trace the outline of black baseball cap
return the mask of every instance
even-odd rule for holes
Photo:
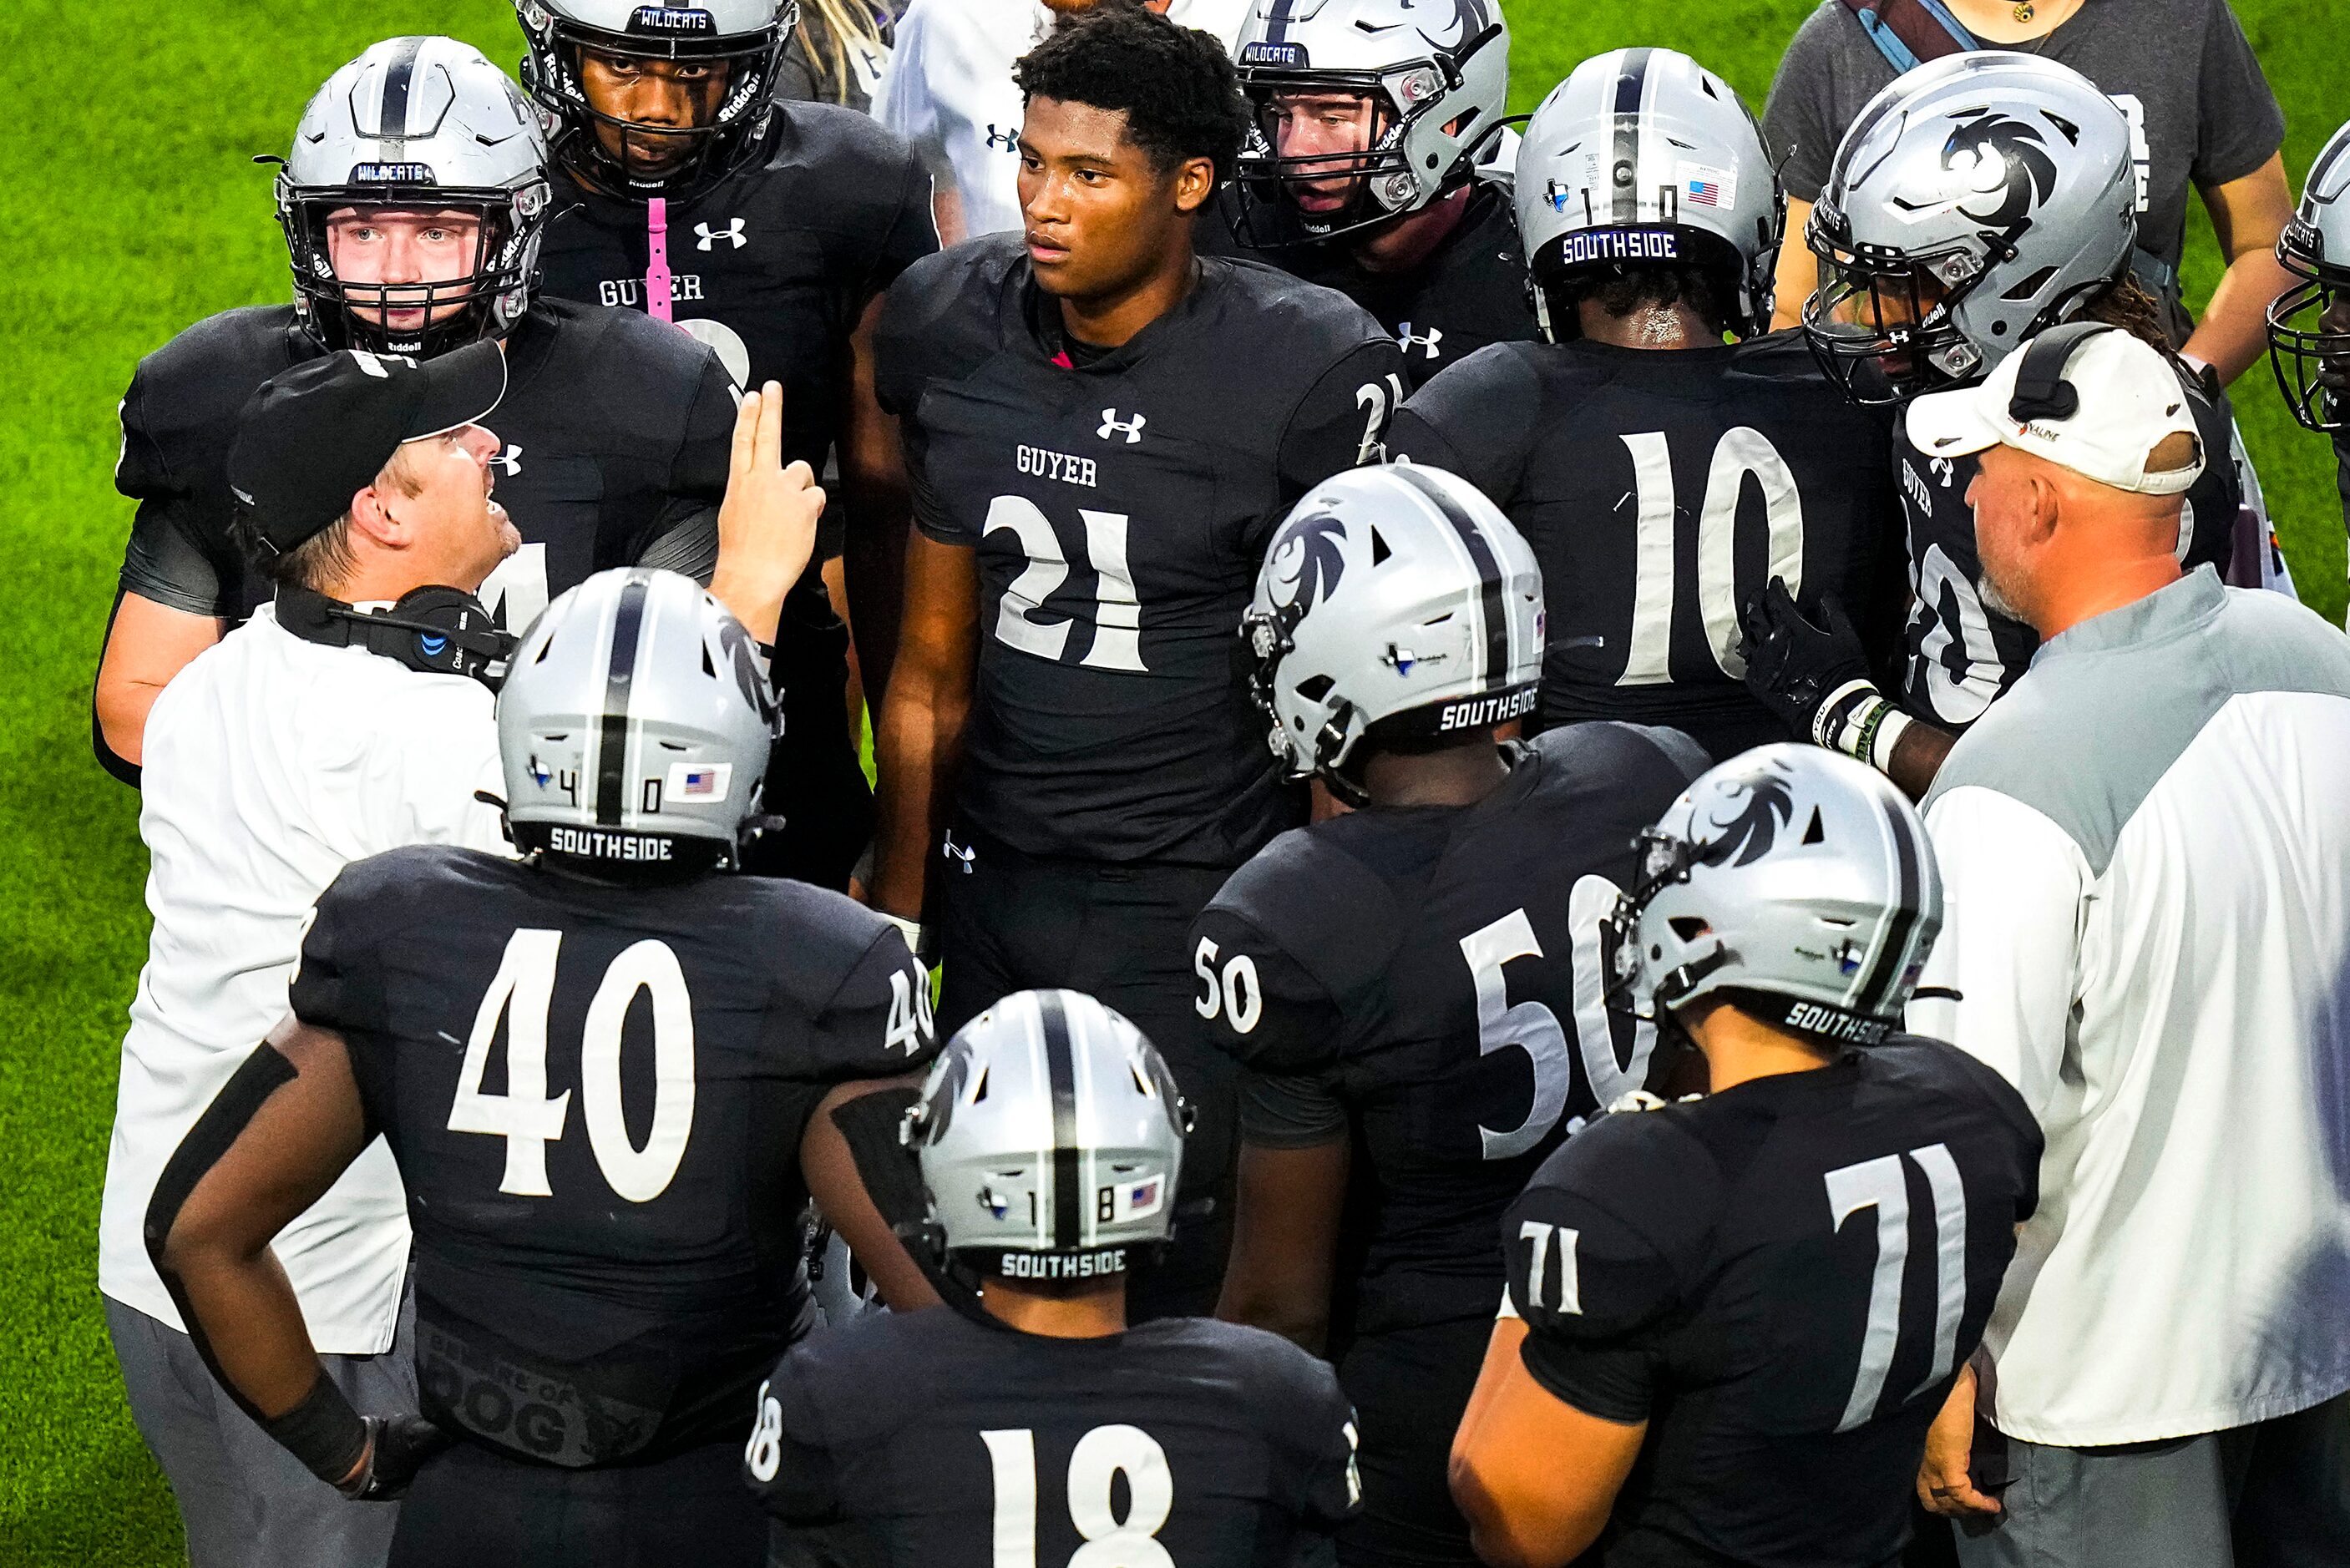
[[[371,484],[401,444],[480,421],[499,403],[505,387],[505,358],[497,341],[485,339],[428,359],[344,349],[295,367],[265,381],[243,409],[226,467],[233,495],[249,518],[255,539],[275,555],[293,549],[346,514],[355,493]]]

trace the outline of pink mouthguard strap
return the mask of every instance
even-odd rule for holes
[[[645,278],[647,312],[654,318],[666,323],[672,322],[672,277],[668,258],[666,199],[654,197],[647,202],[649,250],[649,263]]]

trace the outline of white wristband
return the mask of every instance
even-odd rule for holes
[[[883,911],[876,910],[880,917],[898,929],[906,941],[910,950],[918,957],[923,952],[924,929],[920,923]]]
[[[1882,720],[1872,741],[1868,763],[1879,772],[1891,776],[1891,763],[1898,740],[1913,722],[1909,716],[1897,710],[1888,709]]]

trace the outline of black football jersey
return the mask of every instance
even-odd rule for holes
[[[1503,507],[1528,540],[1542,568],[1549,629],[1539,717],[1544,726],[1595,717],[1673,726],[1692,734],[1717,759],[1789,735],[1784,724],[1744,689],[1739,609],[1779,576],[1801,596],[1835,598],[1860,622],[1875,653],[1890,654],[1898,623],[1869,613],[1898,582],[1898,510],[1876,444],[1889,439],[1885,415],[1850,405],[1819,369],[1799,335],[1788,332],[1731,345],[1672,351],[1632,349],[1588,341],[1496,346],[1446,371],[1412,397],[1388,433],[1392,452],[1461,473]]]
[[[1529,1328],[1522,1357],[1528,1374],[1562,1400],[1605,1420],[1648,1423],[1642,1449],[1593,1557],[1602,1568],[1695,1568],[1731,1562],[1764,1568],[1881,1568],[1901,1552],[1928,1428],[1981,1335],[2014,1248],[2014,1230],[2035,1208],[2042,1137],[2024,1102],[1995,1071],[1942,1043],[1900,1034],[1817,1070],[1749,1080],[1706,1098],[1598,1119],[1555,1153],[1503,1219],[1512,1303]]]
[[[1501,187],[1481,183],[1472,191],[1463,220],[1438,247],[1414,267],[1387,274],[1366,271],[1343,241],[1254,250],[1238,241],[1224,216],[1210,219],[1199,228],[1204,252],[1251,256],[1314,283],[1336,289],[1363,306],[1395,337],[1404,355],[1407,388],[1415,390],[1442,370],[1491,343],[1535,340],[1539,336],[1527,292],[1527,275],[1511,202]],[[1229,185],[1219,196],[1227,212],[1235,198]]]
[[[766,137],[742,170],[690,201],[668,202],[665,214],[673,323],[715,349],[732,375],[745,388],[774,379],[784,386],[783,461],[806,460],[820,475],[848,398],[851,335],[866,305],[915,260],[939,249],[930,205],[931,180],[903,141],[862,114],[830,103],[777,102]],[[603,195],[557,171],[556,217],[542,246],[543,288],[551,295],[642,313],[649,261],[648,203]]]
[[[1375,458],[1401,385],[1400,353],[1373,318],[1345,298],[1246,260],[1201,259],[1196,284],[1180,303],[1123,346],[1097,355],[1064,344],[1057,303],[1034,286],[1020,234],[974,239],[912,267],[891,291],[877,345],[879,399],[902,422],[920,528],[936,542],[976,549],[983,597],[975,696],[964,735],[958,805],[970,826],[1025,854],[1097,860],[1235,865],[1302,815],[1296,792],[1278,783],[1247,688],[1238,626],[1269,537],[1295,499],[1329,474]]]
[[[567,302],[540,300],[507,338],[507,390],[484,422],[504,442],[493,463],[495,492],[524,543],[483,587],[480,596],[508,628],[519,631],[556,596],[602,568],[644,563],[708,576],[716,556],[716,514],[727,481],[735,403],[726,374],[711,351],[643,318]],[[326,352],[287,306],[234,308],[193,325],[141,361],[120,407],[123,438],[115,485],[138,504],[120,577],[123,589],[169,607],[241,622],[272,590],[233,543],[226,460],[244,405],[268,378]]]
[[[1908,442],[1905,422],[1897,427],[1893,456],[1907,526],[1911,600],[1904,642],[1903,707],[1952,732],[1962,732],[2026,670],[2041,642],[2034,628],[1986,605],[1980,588],[1981,570],[1967,491],[1980,468],[1978,457],[1931,458]],[[2205,467],[2187,497],[2180,522],[2180,559],[2189,570],[2207,563],[2227,571],[2242,491],[2231,455],[2231,417],[2223,400],[2214,402],[2189,377],[2180,377],[2204,448]]]
[[[1158,1319],[1108,1337],[1063,1340],[1016,1332],[980,1314],[941,1310],[868,1316],[794,1346],[761,1392],[759,1418],[745,1451],[745,1475],[768,1509],[791,1524],[846,1527],[834,1536],[858,1568],[992,1568],[1009,1561],[1046,1564],[1095,1562],[1288,1568],[1304,1536],[1331,1532],[1358,1506],[1352,1416],[1330,1367],[1288,1342],[1258,1330],[1201,1318]]]
[[[1492,1313],[1503,1285],[1503,1260],[1491,1242],[1499,1214],[1560,1139],[1624,1093],[1647,1085],[1656,1030],[1605,1005],[1601,923],[1638,871],[1634,840],[1709,763],[1693,742],[1673,732],[1601,722],[1562,727],[1517,750],[1510,777],[1487,799],[1469,807],[1369,807],[1284,835],[1237,872],[1197,920],[1191,937],[1209,1039],[1244,1064],[1243,1138],[1261,1145],[1300,1145],[1349,1137],[1355,1145],[1333,1322],[1335,1337]]]
[[[418,1370],[425,1413],[448,1428],[525,1459],[574,1468],[643,1459],[744,1432],[760,1377],[813,1315],[802,1263],[800,1141],[812,1109],[835,1083],[899,1074],[933,1055],[927,976],[887,922],[837,894],[784,880],[720,875],[668,886],[608,886],[463,848],[420,846],[347,867],[317,903],[290,996],[296,1016],[345,1036],[371,1129],[383,1133],[401,1169],[414,1235]]]

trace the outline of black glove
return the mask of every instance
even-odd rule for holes
[[[1780,578],[1773,577],[1765,591],[1750,600],[1741,611],[1742,655],[1746,661],[1745,682],[1751,692],[1786,722],[1796,738],[1817,741],[1819,711],[1833,695],[1858,681],[1875,694],[1867,656],[1850,621],[1832,600],[1820,603],[1821,626],[1807,618]]]
[[[401,1414],[388,1417],[369,1416],[363,1417],[369,1438],[365,1458],[358,1473],[338,1486],[347,1497],[359,1501],[393,1501],[402,1496],[421,1465],[453,1441],[447,1432],[419,1414]]]

